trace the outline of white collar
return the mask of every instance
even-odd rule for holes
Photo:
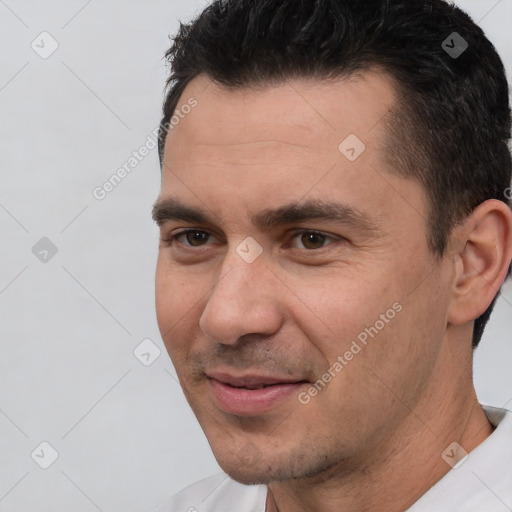
[[[407,512],[512,512],[512,412],[506,410],[487,406],[482,406],[489,420],[496,428],[490,436],[473,450],[469,454],[465,461],[455,468],[450,470],[445,476],[430,489],[410,508]]]

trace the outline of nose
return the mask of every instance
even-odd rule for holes
[[[219,277],[208,299],[199,321],[199,325],[203,333],[213,341],[223,344],[235,344],[243,335],[256,334],[267,337],[278,331],[282,322],[282,314],[276,289],[278,279],[266,265],[263,257],[258,258],[255,262],[247,263],[236,254],[226,256]]]

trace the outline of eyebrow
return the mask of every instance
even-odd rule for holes
[[[251,223],[256,227],[262,230],[282,225],[293,224],[314,220],[319,220],[344,224],[364,232],[372,233],[378,230],[378,224],[366,214],[352,206],[334,202],[320,201],[311,201],[287,204],[276,209],[266,209],[251,217]],[[154,221],[160,226],[165,222],[170,220],[183,221],[188,223],[205,224],[213,225],[215,222],[204,209],[187,206],[174,197],[169,198],[159,199],[154,205],[152,215]]]

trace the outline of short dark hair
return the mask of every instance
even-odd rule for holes
[[[226,88],[241,88],[283,82],[296,78],[328,79],[348,76],[361,71],[377,69],[383,71],[391,78],[401,99],[386,119],[386,158],[398,174],[417,179],[425,189],[429,201],[428,234],[430,250],[440,257],[445,253],[448,237],[453,228],[485,200],[493,198],[511,204],[506,192],[511,182],[512,160],[508,144],[511,134],[511,116],[505,70],[495,48],[469,16],[454,5],[441,0],[219,0],[211,4],[189,24],[182,24],[165,56],[172,70],[166,85],[166,94],[159,134],[159,156],[162,165],[165,140],[171,120],[184,89],[196,76],[205,75]],[[473,347],[477,347],[498,296],[474,323]]]

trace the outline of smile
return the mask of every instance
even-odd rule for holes
[[[214,377],[208,376],[209,385],[213,401],[220,410],[227,413],[246,416],[263,414],[277,407],[291,396],[295,396],[302,386],[308,384],[306,380],[294,381],[258,376],[236,378],[225,374],[218,374]]]

